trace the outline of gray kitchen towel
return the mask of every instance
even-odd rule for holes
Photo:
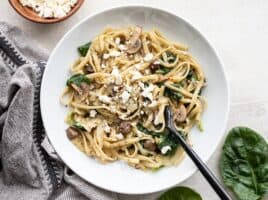
[[[114,200],[118,199],[117,194],[100,189],[89,184],[66,168],[63,163],[59,160],[53,148],[49,143],[46,137],[41,118],[39,104],[39,95],[42,75],[45,65],[45,61],[49,54],[28,38],[18,29],[0,21],[0,200],[41,200],[50,199],[63,200],[80,199],[103,200]]]

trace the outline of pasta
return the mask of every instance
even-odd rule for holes
[[[189,133],[192,127],[197,124],[201,129],[201,115],[205,107],[205,99],[201,96],[201,92],[206,83],[204,74],[200,66],[189,53],[187,47],[181,44],[173,42],[167,39],[156,29],[146,32],[139,25],[123,28],[107,28],[91,42],[79,47],[80,56],[71,67],[72,76],[67,81],[67,85],[60,99],[61,103],[69,108],[69,112],[66,121],[69,127],[66,131],[68,137],[76,147],[88,155],[103,163],[121,160],[138,169],[158,169],[164,166],[177,165],[182,159],[184,154],[182,148],[165,127],[164,109],[169,104],[174,114],[174,121],[175,127],[189,143]]]

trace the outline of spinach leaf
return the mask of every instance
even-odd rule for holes
[[[173,63],[176,59],[176,55],[169,51],[166,52],[168,62],[171,63]]]
[[[164,91],[164,96],[168,97],[175,101],[179,101],[183,96],[178,92],[166,87]]]
[[[202,197],[195,191],[187,187],[183,187],[182,186],[178,187],[175,187],[171,189],[170,189],[161,195],[158,199],[159,200],[202,200]]]
[[[85,44],[78,47],[78,51],[81,56],[86,56],[86,55],[91,44],[91,42],[89,42]]]
[[[81,124],[80,123],[75,121],[74,117],[74,113],[72,112],[69,114],[68,115],[66,121],[66,123],[70,125],[72,127],[82,131],[86,131],[85,127]]]
[[[220,171],[225,185],[231,188],[240,200],[259,200],[263,195],[268,193],[268,145],[264,138],[257,133],[253,130],[246,127],[237,127],[232,129],[231,129],[224,143],[223,150],[220,161]]]
[[[156,132],[149,130],[143,126],[139,121],[136,126],[138,130],[146,134],[156,137],[160,137],[161,135],[161,133]]]
[[[90,84],[90,79],[85,76],[86,75],[80,74],[76,74],[72,76],[67,80],[67,81],[66,85],[69,86],[72,84],[74,84],[78,86],[80,86],[82,82],[84,82],[88,84]]]
[[[160,138],[160,143],[158,145],[159,150],[161,150],[163,147],[168,146],[171,148],[171,149],[167,151],[164,155],[172,155],[176,152],[178,145],[179,147],[179,142],[175,136],[167,131],[167,133],[166,134],[162,134]]]
[[[159,69],[158,69],[154,72],[158,74],[163,74],[164,75],[168,73],[172,70],[172,68],[168,68],[161,65],[160,65]]]
[[[197,76],[193,69],[190,69],[190,70],[187,76],[186,77],[187,80],[195,81],[198,80]]]
[[[140,123],[140,122],[136,124],[138,130],[146,134],[151,135],[151,136],[160,138],[160,143],[157,145],[159,150],[161,151],[161,149],[165,146],[170,146],[171,149],[167,151],[164,155],[173,155],[176,151],[177,147],[179,146],[179,142],[176,137],[171,134],[168,129],[165,129],[163,133],[160,133],[149,130],[146,128]]]

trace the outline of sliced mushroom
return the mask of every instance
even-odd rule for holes
[[[187,115],[187,111],[184,105],[182,104],[181,104],[178,109],[175,110],[174,116],[174,120],[177,122],[184,122],[186,119]]]
[[[156,143],[151,141],[152,140],[145,140],[144,144],[143,145],[144,148],[150,151],[155,151],[157,148]]]
[[[151,68],[152,72],[154,72],[160,68],[160,64],[151,63],[150,66],[150,70]]]
[[[75,138],[79,135],[79,131],[72,127],[69,127],[66,131],[67,137],[71,140]]]
[[[83,92],[82,88],[81,88],[75,84],[73,83],[72,82],[71,87],[80,95],[84,94],[83,93]]]
[[[121,122],[119,126],[119,130],[121,134],[122,133],[124,135],[126,135],[131,132],[132,127],[130,123],[128,122],[124,122],[126,121],[122,122]]]
[[[129,42],[127,46],[127,53],[132,54],[133,54],[139,51],[142,45],[141,41],[140,36],[142,32],[142,28],[138,26],[134,26],[136,27],[134,28],[133,33],[130,39],[129,38]]]
[[[93,68],[90,64],[86,64],[86,69],[88,73],[94,73],[94,69]]]

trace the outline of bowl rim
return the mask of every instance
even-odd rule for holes
[[[179,16],[175,13],[164,8],[160,8],[155,6],[138,4],[130,4],[126,5],[120,6],[115,6],[107,8],[102,9],[94,12],[83,19],[77,23],[65,33],[62,37],[58,42],[52,51],[46,64],[49,65],[51,61],[50,59],[56,52],[58,48],[69,34],[78,27],[85,22],[91,18],[95,17],[105,12],[113,11],[119,9],[129,8],[144,9],[150,9],[168,14],[180,19],[190,27],[196,31],[209,46],[211,48],[219,62],[223,77],[224,82],[226,89],[226,110],[223,125],[220,131],[221,134],[219,138],[219,141],[212,146],[211,147],[213,150],[207,158],[207,159],[202,162],[207,163],[208,161],[215,152],[217,148],[221,143],[224,136],[224,132],[225,132],[227,128],[227,124],[230,110],[230,91],[229,82],[227,77],[227,73],[226,73],[224,64],[217,51],[212,44],[203,33],[200,32],[193,24],[190,20],[186,19],[183,17]],[[183,179],[175,184],[173,183],[165,186],[160,189],[153,189],[147,192],[139,192],[123,191],[119,189],[115,190],[116,189],[111,189],[95,183],[93,183],[88,180],[81,177],[79,172],[74,171],[77,175],[87,182],[105,190],[118,193],[134,195],[149,194],[162,191],[170,188],[175,186],[175,185],[179,184],[188,179],[198,170],[196,166],[186,174]],[[40,96],[40,107],[42,119],[43,120],[43,116],[45,104],[42,100],[43,92],[44,91],[43,86],[43,81],[47,74],[47,66],[44,71],[41,85]],[[53,142],[47,134],[49,140],[54,148]],[[43,123],[44,127],[46,131],[46,126],[44,120]],[[71,170],[73,168],[66,164],[63,159],[63,161]],[[57,155],[61,158],[59,154]]]
[[[60,18],[52,18],[48,19],[44,18],[37,18],[35,19],[24,13],[19,10],[14,4],[12,0],[9,0],[9,3],[11,6],[16,12],[17,13],[25,19],[26,19],[32,22],[42,24],[52,24],[61,22],[67,19],[76,13],[80,8],[84,2],[84,0],[80,0],[80,4],[78,1],[65,16]],[[32,8],[27,8],[30,9]]]

